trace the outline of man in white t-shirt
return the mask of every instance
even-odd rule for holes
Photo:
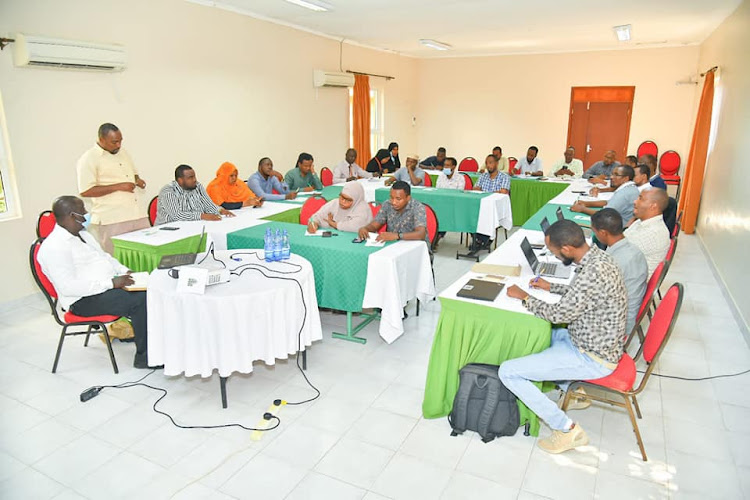
[[[564,158],[555,163],[549,172],[549,175],[559,177],[563,176],[580,177],[583,173],[583,164],[581,160],[574,158],[575,151],[574,147],[570,146],[564,151]]]

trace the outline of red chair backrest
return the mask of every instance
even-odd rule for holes
[[[646,312],[648,306],[657,290],[661,284],[666,274],[666,262],[662,261],[657,266],[650,278],[647,284],[647,288],[638,312],[636,324],[639,324]]]
[[[310,218],[327,202],[324,197],[316,196],[312,196],[304,203],[301,209],[300,216],[300,224],[304,225],[308,224]]]
[[[664,175],[675,175],[678,173],[681,163],[681,159],[679,154],[673,150],[669,150],[662,154],[659,160],[659,166],[660,172]]]
[[[681,230],[681,225],[679,221],[679,220],[675,222],[675,224],[674,229],[673,229],[671,237],[673,238],[677,238]]]
[[[372,212],[373,218],[374,220],[381,208],[380,204],[374,202],[370,202],[369,205]],[[387,228],[387,224],[384,224],[378,231],[378,233],[386,232]]]
[[[642,142],[639,146],[637,150],[637,157],[639,158],[644,155],[649,154],[653,155],[654,157],[658,158],[658,146],[652,141],[649,140]]]
[[[38,261],[38,253],[43,239],[39,238],[33,243],[30,250],[30,265],[33,277],[40,289],[48,300],[57,299],[58,295],[54,286],[44,273]]]
[[[473,188],[473,183],[472,179],[469,175],[461,174],[464,178],[465,184],[465,190],[472,190]]]
[[[479,165],[476,159],[472,157],[465,157],[459,164],[458,171],[476,172],[479,170]]]
[[[323,186],[329,186],[333,184],[333,174],[331,170],[327,167],[323,167],[321,170],[321,175],[320,175]]]
[[[430,175],[425,172],[425,177],[423,183],[424,186],[427,187],[432,187],[432,180],[430,176]]]
[[[658,354],[664,345],[676,322],[681,306],[684,291],[683,287],[679,282],[671,286],[659,304],[653,316],[650,321],[648,330],[645,336],[642,348],[643,357],[646,362],[651,363]]]
[[[509,173],[514,175],[519,173],[515,168],[518,162],[518,160],[514,157],[509,157],[508,159],[509,169]]]
[[[439,225],[437,217],[433,209],[429,205],[425,204],[424,205],[426,213],[427,227],[428,238],[431,245],[434,245],[437,239],[439,229]]]
[[[38,218],[36,230],[37,237],[42,239],[47,237],[52,231],[56,223],[56,219],[54,215],[50,210],[46,210],[41,213]]]
[[[158,196],[155,196],[150,202],[148,206],[148,214],[150,225],[154,226],[157,215]]]
[[[665,260],[668,267],[671,263],[674,257],[678,240],[677,238],[672,238],[670,244]]]

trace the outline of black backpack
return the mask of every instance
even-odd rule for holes
[[[498,366],[477,363],[464,366],[460,371],[460,379],[459,388],[454,400],[452,411],[448,418],[452,428],[451,436],[456,436],[467,430],[478,432],[485,443],[489,442],[500,436],[511,436],[515,434],[519,426],[519,412],[515,395],[504,386],[498,376]]]

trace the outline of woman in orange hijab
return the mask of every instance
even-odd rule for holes
[[[259,198],[249,189],[244,181],[238,181],[238,171],[234,164],[225,161],[219,168],[216,173],[216,178],[209,183],[206,190],[211,199],[218,205],[228,210],[238,209],[242,207],[251,206],[260,206],[263,200]]]

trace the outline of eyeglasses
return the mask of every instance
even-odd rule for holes
[[[611,175],[611,176],[624,177],[627,175],[623,174],[618,174],[614,173],[612,174]]]

